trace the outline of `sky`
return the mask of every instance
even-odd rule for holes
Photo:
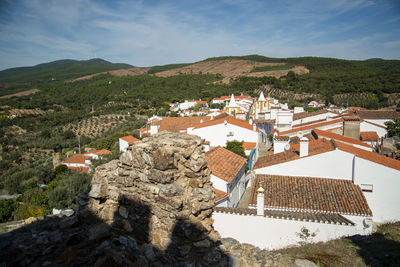
[[[210,57],[223,56],[258,54],[270,57],[292,57],[309,56],[330,57],[361,60],[371,58],[400,59],[400,0],[394,0],[270,0],[171,0],[161,1],[151,0],[141,1],[103,0],[0,0],[0,70],[13,67],[29,66],[61,59],[73,59],[84,60],[92,58],[100,58],[116,63],[125,63],[142,67],[175,63],[196,62]]]

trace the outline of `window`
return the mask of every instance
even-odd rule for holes
[[[361,186],[360,186],[362,191],[365,192],[373,192],[373,185],[371,184],[361,184]]]

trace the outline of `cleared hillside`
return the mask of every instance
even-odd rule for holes
[[[73,82],[81,80],[87,80],[99,75],[104,74],[109,74],[117,77],[128,76],[134,76],[148,73],[148,72],[150,68],[145,68],[133,67],[135,68],[124,69],[114,70],[88,75],[74,79],[71,81]]]
[[[274,66],[284,65],[287,63],[270,63],[238,59],[222,59],[220,60],[207,60],[179,68],[155,73],[154,75],[161,77],[168,77],[183,74],[221,74],[223,77],[222,82],[226,84],[230,83],[232,79],[243,76],[250,77],[263,77],[268,76],[278,78],[286,75],[290,71],[294,71],[295,73],[300,75],[309,73],[309,70],[303,66],[296,66],[292,68],[284,70],[263,71],[255,72],[251,72],[255,67]]]

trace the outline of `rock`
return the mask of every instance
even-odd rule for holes
[[[30,224],[38,220],[38,218],[34,217],[30,217],[26,219],[25,218],[25,223],[28,224]]]
[[[143,244],[141,248],[142,252],[149,261],[154,261],[155,257],[155,256],[152,246],[146,243],[144,244]]]
[[[129,214],[127,209],[125,207],[121,206],[120,205],[118,212],[119,210],[119,213],[122,217],[126,219],[127,217],[128,219],[128,214]]]
[[[73,215],[74,215],[75,212],[71,209],[66,209],[68,210],[63,210],[60,212],[61,214],[66,216],[69,217]]]
[[[103,238],[109,236],[110,232],[109,226],[105,224],[101,223],[99,224],[97,224],[89,228],[89,240],[98,240]]]
[[[304,259],[296,259],[294,263],[295,263],[296,266],[301,267],[317,267],[319,266],[314,263],[308,260]]]
[[[74,227],[78,225],[79,221],[78,217],[76,216],[71,216],[73,217],[68,217],[64,219],[63,219],[59,222],[59,226],[61,229],[65,229]]]

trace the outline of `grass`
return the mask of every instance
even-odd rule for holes
[[[254,67],[250,72],[260,72],[271,71],[286,70],[291,69],[296,66],[295,65],[289,64],[284,64],[286,65],[267,66]]]
[[[312,244],[308,244],[301,246],[278,250],[276,252],[282,253],[291,257],[307,259],[315,263],[319,266],[371,266],[375,267],[382,266],[400,266],[400,222],[390,223],[379,226],[377,232],[368,236],[353,236],[340,239]]]

